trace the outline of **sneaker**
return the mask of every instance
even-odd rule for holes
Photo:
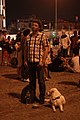
[[[44,97],[40,97],[39,105],[40,104],[44,104]]]
[[[39,108],[40,104],[39,106],[39,103],[33,103],[32,106],[32,108]]]
[[[22,79],[23,82],[30,82],[29,78],[27,79]]]

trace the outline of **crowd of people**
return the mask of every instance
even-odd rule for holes
[[[29,82],[29,85],[32,86],[33,90],[33,94],[31,98],[31,103],[34,103],[36,100],[36,79],[38,79],[39,87],[39,91],[40,93],[39,98],[39,102],[40,104],[44,104],[45,94],[46,89],[45,80],[47,80],[51,77],[49,73],[49,71],[64,71],[64,70],[72,72],[80,72],[80,64],[79,57],[80,51],[79,53],[80,45],[80,30],[77,34],[77,31],[74,31],[74,35],[70,36],[67,35],[63,29],[62,34],[59,38],[59,49],[56,56],[54,56],[54,51],[51,46],[50,41],[50,40],[47,36],[42,29],[42,25],[40,20],[34,19],[32,23],[32,28],[30,29],[28,28],[26,29],[22,32],[17,33],[16,40],[16,41],[10,39],[10,36],[7,37],[7,40],[3,35],[1,30],[0,33],[0,47],[2,47],[2,52],[3,58],[2,56],[2,61],[3,63],[3,59],[5,51],[6,51],[8,56],[7,55],[8,60],[7,60],[9,63],[7,64],[10,64],[10,61],[11,60],[10,55],[13,51],[16,51],[17,55],[17,62],[18,60],[17,67],[17,79],[20,79],[21,81],[25,81]],[[54,41],[52,43],[54,46]]]
[[[67,35],[65,30],[62,30],[62,34],[60,35],[58,39],[59,39],[58,48],[59,48],[57,54],[55,58],[54,55],[54,48],[52,52],[53,56],[52,54],[53,59],[52,57],[53,64],[51,68],[52,71],[61,71],[66,70],[72,72],[80,72],[80,64],[79,66],[80,62],[80,58],[79,60],[80,54],[79,50],[80,48],[80,33],[79,35],[80,30],[78,33],[76,30],[74,30],[72,35],[70,37],[68,34]],[[56,63],[57,61],[57,65]]]
[[[16,41],[15,41],[13,37],[12,40],[10,36],[7,36],[6,38],[7,32],[5,31],[0,30],[0,47],[2,50],[2,55],[0,56],[2,56],[0,61],[1,65],[6,65],[4,64],[9,65],[10,65],[11,58],[11,54],[15,51],[15,47],[14,46]]]

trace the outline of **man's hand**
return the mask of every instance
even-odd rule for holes
[[[40,66],[44,66],[45,65],[45,61],[43,61],[39,63]]]
[[[27,61],[25,61],[24,64],[24,66],[28,66]]]

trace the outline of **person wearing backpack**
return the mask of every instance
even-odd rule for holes
[[[24,82],[26,81],[29,82],[28,77],[28,70],[26,66],[24,66],[24,48],[26,37],[30,32],[30,29],[28,28],[27,27],[24,31],[17,34],[16,39],[17,42],[16,42],[15,46],[17,53],[18,64],[17,67],[17,75],[18,75],[17,79],[19,79]]]
[[[76,50],[78,53],[79,50],[77,42],[78,42],[79,39],[76,29],[73,33],[73,34],[70,38],[71,41],[70,50],[71,57],[74,57]]]
[[[28,66],[29,70],[29,76],[30,84],[29,82],[30,86],[34,87],[33,88],[33,97],[31,103],[34,103],[35,102],[36,94],[36,80],[38,76],[39,92],[39,104],[44,104],[45,94],[46,89],[44,77],[44,67],[43,67],[45,64],[45,60],[47,56],[48,52],[47,54],[48,49],[47,51],[48,47],[48,40],[43,33],[42,31],[41,33],[41,28],[42,28],[40,20],[34,19],[32,23],[32,32],[26,37],[26,41],[24,53],[25,58],[24,60],[24,64]],[[37,73],[37,77],[36,75]]]
[[[21,39],[21,43],[22,53],[22,60],[21,73],[21,80],[24,82],[29,82],[29,71],[28,73],[29,69],[28,71],[28,66],[24,65],[24,47],[26,43],[26,36],[30,34],[30,30],[31,29],[27,28],[23,31],[23,35]]]

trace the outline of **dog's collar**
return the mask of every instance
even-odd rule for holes
[[[59,99],[61,95],[57,97],[53,99],[51,100],[54,100]]]

